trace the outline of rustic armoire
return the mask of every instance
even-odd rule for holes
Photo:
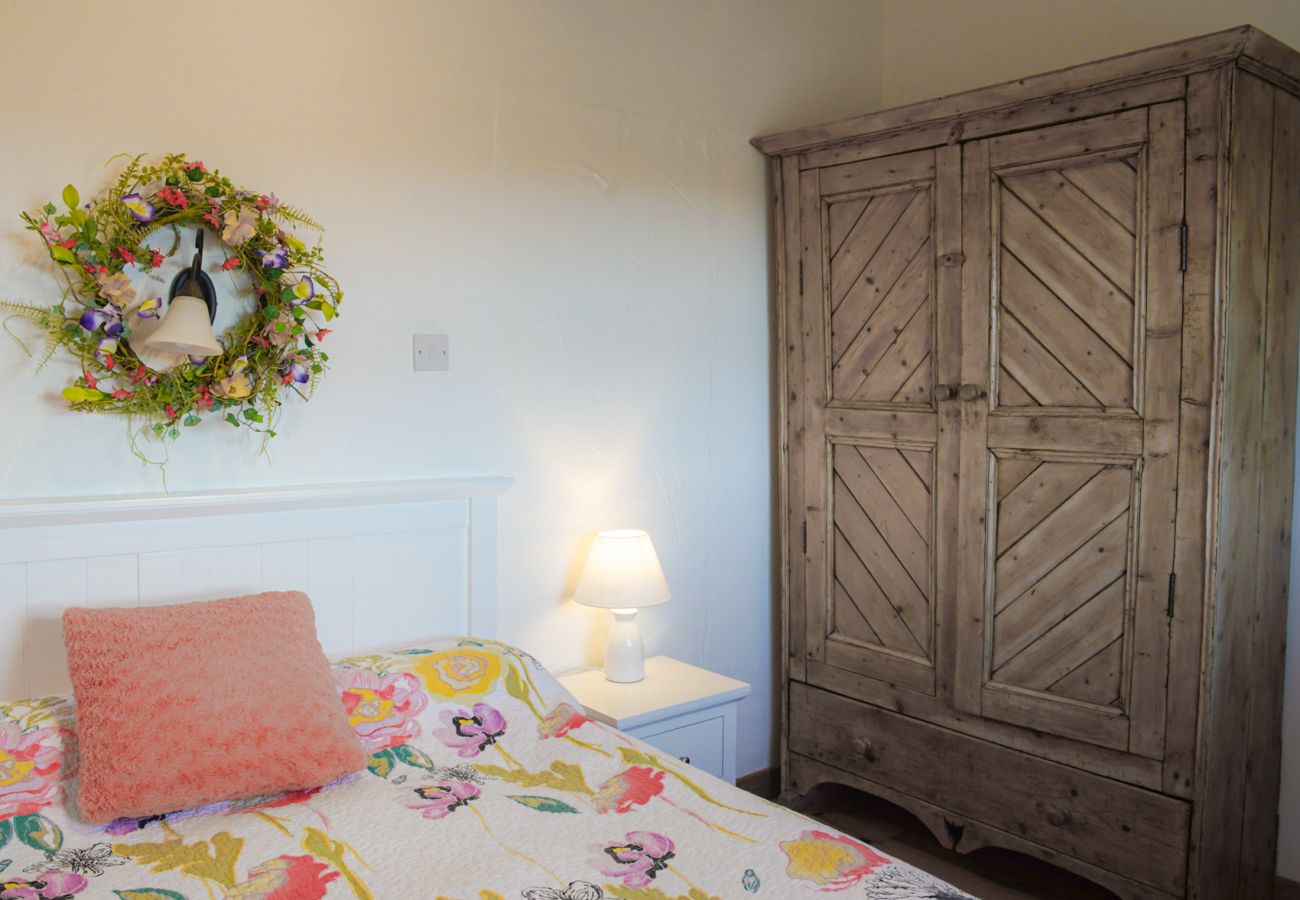
[[[784,639],[783,789],[794,798],[823,782],[845,783],[905,806],[958,851],[997,845],[1043,858],[1129,897],[1268,898],[1274,878],[1300,298],[1300,55],[1247,27],[754,142],[772,161],[778,318]]]

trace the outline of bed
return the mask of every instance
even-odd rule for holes
[[[76,706],[66,693],[0,703],[0,900],[631,900],[814,896],[822,891],[867,898],[961,898],[967,894],[835,830],[768,803],[589,718],[536,658],[504,643],[473,636],[422,641],[419,646],[381,652],[345,653],[333,662],[332,674],[349,722],[368,755],[367,769],[325,786],[95,826],[77,820]],[[425,497],[419,504],[463,503],[463,620],[490,621],[491,581],[482,573],[492,509],[475,509],[476,498]],[[56,512],[8,509],[12,529],[0,553],[74,553]],[[321,520],[358,518],[344,508],[365,504],[295,504],[321,528]],[[0,572],[20,566],[28,590],[43,563],[0,557]],[[46,629],[25,628],[26,677]],[[264,518],[272,509],[245,503],[234,510],[201,515]],[[185,540],[197,547],[216,534],[193,524]],[[391,509],[373,520],[393,529],[403,518]],[[428,509],[414,515],[427,537]],[[276,500],[276,529],[289,510]]]

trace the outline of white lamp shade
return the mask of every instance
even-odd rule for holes
[[[161,323],[146,342],[151,351],[204,357],[220,355],[224,348],[215,340],[207,306],[201,298],[180,294],[171,300]]]
[[[671,595],[650,536],[643,530],[618,530],[598,533],[574,593],[574,601],[585,606],[612,609],[633,609],[667,603]]]

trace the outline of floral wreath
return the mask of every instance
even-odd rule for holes
[[[290,391],[308,399],[329,358],[318,346],[330,330],[319,323],[334,318],[343,295],[336,281],[324,271],[321,247],[310,247],[284,229],[299,226],[324,231],[310,216],[270,195],[249,191],[184,154],[170,154],[154,165],[142,164],[143,155],[132,158],[114,184],[82,207],[77,189],[69,184],[61,194],[66,212],[49,202],[36,214],[22,213],[28,229],[39,234],[67,284],[61,302],[50,308],[0,301],[0,307],[42,325],[48,337],[42,365],[62,348],[78,359],[83,374],[61,392],[73,410],[126,416],[145,420],[145,427],[164,441],[177,439],[183,427],[198,425],[205,413],[224,413],[224,421],[274,437],[273,424],[283,396]],[[221,355],[185,358],[168,372],[152,369],[130,345],[131,331],[161,313],[166,286],[155,271],[181,247],[180,225],[206,226],[220,236],[226,255],[223,270],[247,272],[257,297],[254,310],[227,330]],[[176,237],[168,254],[145,245],[146,239],[168,227]],[[131,282],[128,267],[159,284],[156,293]]]

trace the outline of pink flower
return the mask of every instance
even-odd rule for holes
[[[213,213],[209,212],[202,216],[203,220],[216,230],[220,231],[223,227],[221,219]]]
[[[150,268],[159,268],[162,264],[165,258],[161,252],[153,249],[150,264]]]
[[[443,727],[434,730],[434,734],[447,746],[458,750],[458,755],[462,757],[474,757],[493,744],[506,732],[506,721],[500,712],[483,703],[475,703],[472,712],[462,709],[441,711]]]
[[[634,831],[626,834],[624,841],[595,847],[600,855],[590,860],[590,864],[606,876],[621,879],[628,888],[646,888],[661,870],[668,868],[668,861],[675,856],[675,845],[669,838],[653,832],[643,831]]]
[[[202,161],[191,161],[186,164],[185,168],[188,171],[196,169],[203,173],[208,173],[206,167]]]
[[[478,786],[471,782],[453,779],[440,781],[434,784],[416,789],[415,793],[420,798],[419,802],[408,804],[409,808],[420,811],[426,819],[441,819],[480,796],[481,792]]]
[[[339,877],[339,872],[307,855],[295,856],[286,855],[269,860],[249,869],[247,879],[234,887],[227,896],[237,896],[243,900],[318,900],[326,896],[328,884]]]
[[[166,203],[171,206],[182,209],[188,208],[188,201],[184,193],[177,188],[173,187],[166,187],[161,189],[157,192],[157,196]]]
[[[588,717],[579,712],[570,704],[562,702],[553,709],[539,722],[538,733],[541,738],[564,737],[571,731],[591,721]]]
[[[53,803],[59,798],[58,773],[62,763],[60,730],[47,727],[23,732],[15,721],[0,722],[0,820],[34,813]]]
[[[663,791],[664,772],[644,766],[634,766],[613,776],[599,786],[594,795],[597,812],[602,813],[614,812],[620,814],[628,812],[635,806],[644,804]]]
[[[84,371],[83,376],[86,386],[92,389],[98,389],[98,384],[97,379],[88,371]]]
[[[69,897],[79,893],[87,887],[89,881],[81,874],[51,870],[28,879],[0,880],[0,900],[48,900]]]
[[[335,668],[333,674],[350,724],[368,754],[405,743],[421,733],[416,716],[427,706],[427,698],[417,677],[408,673],[386,673],[381,675],[370,670],[358,668]]]
[[[222,269],[228,271],[238,268],[241,264],[240,258],[235,257],[229,257],[222,265]]]
[[[130,398],[134,395],[132,391],[124,389],[117,389],[112,392],[111,396],[115,399],[121,400]]]
[[[129,250],[125,248],[117,248],[114,252],[127,263],[132,264],[137,264],[137,260],[134,254]]]

